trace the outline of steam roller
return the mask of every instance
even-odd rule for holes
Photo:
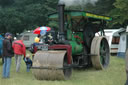
[[[109,66],[110,55],[108,42],[105,35],[104,29],[107,28],[106,23],[107,22],[112,20],[110,17],[102,16],[85,12],[85,11],[64,10],[64,4],[59,4],[58,7],[58,12],[48,15],[50,21],[59,23],[58,27],[60,27],[58,29],[54,29],[54,28],[50,31],[46,32],[41,39],[44,42],[34,46],[33,50],[35,47],[37,50],[34,57],[33,62],[32,70],[34,75],[36,79],[43,80],[63,80],[70,79],[72,73],[72,69],[74,68],[78,68],[79,69],[83,68],[85,69],[89,67],[93,67],[97,69],[97,70],[101,70]]]

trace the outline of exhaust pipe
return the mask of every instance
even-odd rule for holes
[[[58,4],[58,9],[59,21],[59,32],[63,33],[64,31],[64,9],[65,5],[63,4]]]
[[[59,20],[59,42],[62,43],[65,41],[65,37],[64,28],[64,9],[65,5],[63,4],[58,4],[58,14],[59,18],[58,16]]]

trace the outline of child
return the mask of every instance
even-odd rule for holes
[[[27,68],[27,70],[25,71],[29,72],[32,65],[32,60],[30,59],[30,55],[28,54],[27,53],[26,57],[23,58],[26,64]]]

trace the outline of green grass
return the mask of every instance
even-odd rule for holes
[[[8,79],[2,79],[2,64],[1,64],[0,65],[0,85],[124,85],[126,78],[125,70],[125,66],[124,59],[119,58],[115,57],[111,57],[111,59],[109,67],[107,69],[100,71],[98,71],[92,68],[91,69],[79,70],[73,70],[72,76],[70,80],[53,81],[40,80],[36,80],[32,74],[32,72],[27,73],[26,70],[26,66],[23,60],[22,60],[20,72],[18,73],[16,73],[15,68],[16,70],[15,65],[15,61],[13,56],[12,60],[11,71],[10,78]],[[0,64],[1,62],[0,60]]]

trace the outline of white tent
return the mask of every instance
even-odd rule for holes
[[[125,57],[125,53],[126,49],[128,46],[128,32],[126,32],[126,29],[123,29],[119,32],[120,36],[120,40],[118,50],[117,56],[120,57],[124,58]]]
[[[107,38],[109,44],[110,50],[111,55],[112,54],[116,54],[118,50],[118,45],[120,44],[114,42],[117,42],[117,38],[121,38],[120,37],[120,36],[118,32],[123,29],[121,28],[119,29],[106,29],[104,30],[106,38]],[[101,32],[97,33],[94,35],[99,36],[98,34],[101,34],[99,33]],[[115,40],[116,37],[116,41],[112,41],[114,40],[113,39]],[[119,40],[120,39],[118,39],[118,40]]]

